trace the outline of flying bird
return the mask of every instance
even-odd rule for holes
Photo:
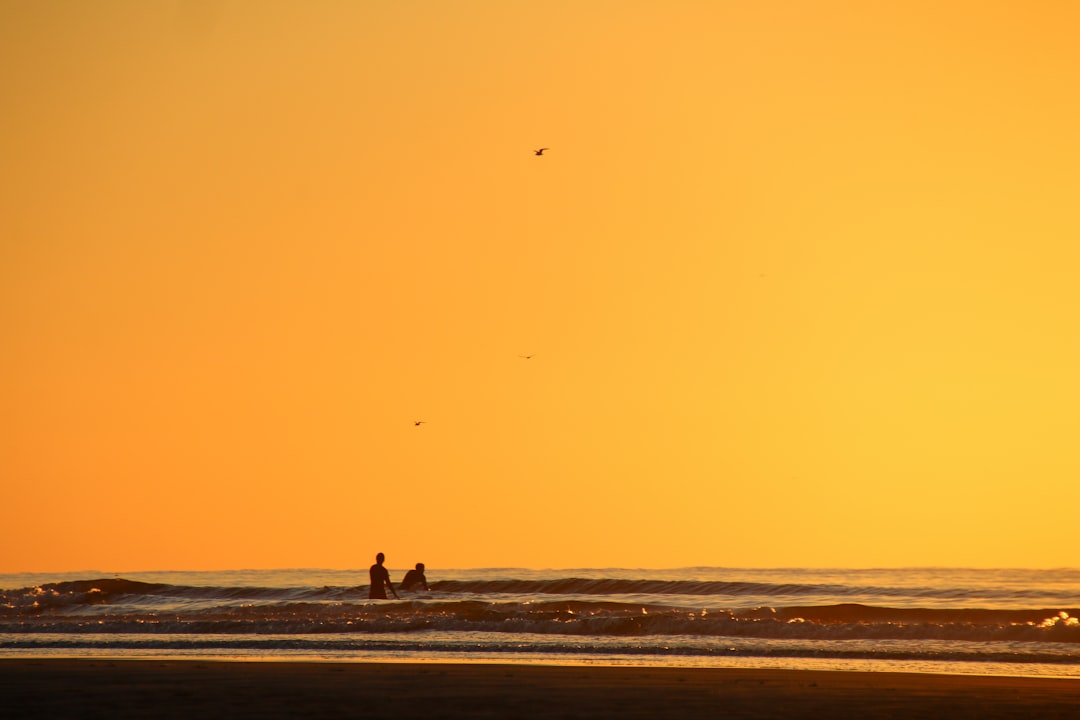
[[[419,426],[422,424],[426,424],[426,421],[422,421],[418,420],[419,421],[414,421],[414,426]]]
[[[542,156],[545,150],[549,149],[550,148],[543,147],[534,151],[535,156]]]
[[[535,355],[533,354],[529,354],[531,355],[518,355],[518,357],[524,359],[528,360],[533,358]]]

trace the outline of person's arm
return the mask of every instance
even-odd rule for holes
[[[392,582],[390,581],[389,572],[387,571],[384,577],[385,581],[385,584],[389,589],[396,599],[400,599],[396,591]]]

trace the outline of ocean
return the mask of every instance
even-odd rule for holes
[[[368,600],[367,571],[310,569],[195,572],[0,574],[0,657],[112,657],[335,661],[418,661],[780,668],[1080,677],[1080,570],[955,569],[937,568],[837,570],[697,567],[672,569],[509,569],[427,570],[430,591],[401,594],[401,600]],[[391,569],[392,580],[400,582],[405,570]]]

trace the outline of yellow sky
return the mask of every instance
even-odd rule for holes
[[[1075,566],[1075,517],[1080,495],[1080,44],[1080,5],[1071,2],[641,1],[301,2],[0,0],[0,571],[365,567],[382,550],[391,567],[580,566]]]

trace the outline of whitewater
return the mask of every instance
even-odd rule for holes
[[[248,571],[27,574],[0,574],[0,657],[115,657],[291,660],[476,662],[862,670],[1080,677],[1080,569],[1035,570],[922,568],[857,570],[696,568],[661,569],[484,569],[444,570],[428,567],[429,592],[401,593],[400,600],[368,600],[367,570],[252,570]],[[405,571],[390,569],[392,579],[399,582]]]

